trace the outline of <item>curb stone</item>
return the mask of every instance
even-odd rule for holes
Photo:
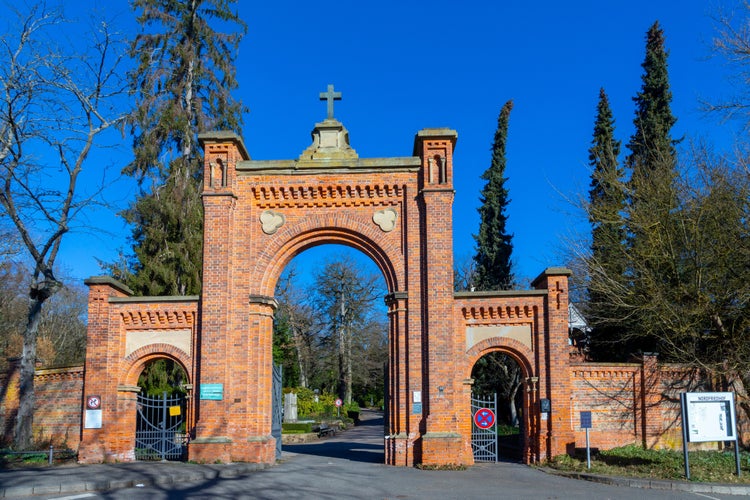
[[[663,490],[682,491],[696,493],[711,493],[729,495],[746,496],[750,496],[750,485],[734,485],[711,483],[695,483],[684,481],[673,481],[658,479],[660,480],[645,478],[629,478],[608,476],[577,472],[568,472],[546,467],[539,467],[538,469],[548,474],[610,485],[637,488]]]

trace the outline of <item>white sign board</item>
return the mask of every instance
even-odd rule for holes
[[[100,409],[94,410],[86,409],[84,416],[84,429],[97,429],[102,428],[102,410]]]
[[[714,392],[712,393],[685,393],[685,406],[687,421],[687,437],[689,442],[735,441],[737,439],[735,430],[736,426],[735,410],[733,392]]]

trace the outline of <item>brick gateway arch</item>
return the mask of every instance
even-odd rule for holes
[[[146,361],[158,356],[173,358],[185,367],[192,387],[187,423],[191,436],[189,459],[204,462],[275,462],[275,439],[271,436],[272,342],[275,285],[283,269],[295,255],[317,244],[334,243],[351,246],[370,256],[383,273],[388,289],[389,346],[387,420],[384,439],[386,464],[472,464],[470,402],[472,365],[483,355],[500,349],[518,361],[525,374],[524,427],[524,460],[531,462],[566,452],[573,443],[567,333],[569,270],[550,267],[534,281],[532,290],[454,294],[452,218],[455,130],[425,128],[416,134],[412,156],[390,158],[360,158],[350,144],[348,131],[333,115],[333,100],[341,96],[330,87],[320,98],[328,100],[328,117],[313,128],[312,143],[296,160],[252,161],[240,136],[220,131],[199,136],[205,152],[203,289],[201,297],[134,297],[126,287],[106,277],[89,279],[89,341],[83,394],[101,398],[101,427],[83,426],[79,461],[132,460],[137,376]],[[540,400],[550,399],[553,412],[541,413]]]

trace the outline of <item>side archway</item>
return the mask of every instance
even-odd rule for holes
[[[531,448],[538,426],[534,419],[532,410],[535,399],[533,379],[535,381],[529,350],[521,343],[512,339],[497,337],[484,340],[468,351],[469,362],[466,368],[468,372],[466,376],[472,380],[473,386],[472,392],[478,396],[484,396],[487,389],[497,394],[496,418],[498,447],[496,451],[499,460],[506,460],[530,462]]]

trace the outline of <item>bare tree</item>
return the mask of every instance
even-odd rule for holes
[[[28,294],[29,300],[20,371],[20,404],[14,431],[15,447],[26,448],[30,445],[35,396],[34,385],[34,369],[37,356],[37,340],[43,304],[63,286],[55,272],[55,264],[64,235],[68,233],[75,219],[81,217],[83,211],[98,202],[99,191],[85,192],[81,185],[81,176],[85,163],[101,134],[117,125],[124,117],[117,107],[125,88],[118,72],[118,67],[125,50],[116,46],[119,41],[107,23],[97,23],[91,31],[86,50],[80,52],[81,28],[66,22],[60,13],[39,4],[25,11],[15,10],[16,20],[0,39],[0,205],[22,243],[23,251],[32,264]],[[75,38],[64,40],[67,26],[75,30]]]
[[[716,54],[725,59],[732,69],[731,82],[736,89],[733,95],[711,102],[705,102],[704,106],[708,111],[717,112],[724,115],[728,119],[738,119],[744,121],[745,129],[750,128],[750,1],[746,0],[740,2],[739,12],[720,12],[713,18],[717,28],[717,33],[713,40],[713,48]]]
[[[315,346],[320,329],[315,312],[308,298],[308,294],[297,286],[296,279],[298,273],[292,264],[284,273],[280,279],[276,289],[276,295],[279,301],[279,309],[276,314],[276,319],[285,325],[291,337],[297,364],[296,368],[299,374],[298,387],[308,387],[311,375],[316,365]]]
[[[374,303],[379,297],[378,292],[383,288],[382,277],[373,275],[367,276],[362,273],[353,260],[345,258],[328,262],[315,278],[316,293],[316,308],[321,316],[321,321],[328,325],[329,333],[327,343],[336,347],[337,354],[338,390],[339,396],[347,403],[352,402],[353,364],[354,343],[360,339],[366,326],[370,322]]]

